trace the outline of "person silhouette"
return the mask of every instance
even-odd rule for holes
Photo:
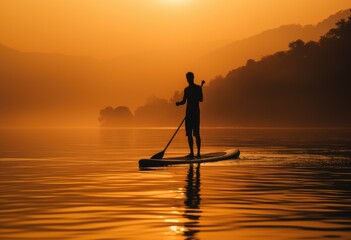
[[[185,124],[186,132],[186,136],[188,137],[188,141],[190,152],[187,158],[192,159],[194,158],[193,143],[193,135],[196,139],[197,149],[197,157],[200,158],[201,156],[200,151],[201,147],[200,128],[200,108],[199,103],[203,101],[203,95],[201,86],[194,84],[194,75],[191,71],[186,74],[187,83],[188,81],[189,86],[184,89],[184,95],[182,101],[176,102],[176,106],[185,105],[183,104],[187,103],[186,110]]]

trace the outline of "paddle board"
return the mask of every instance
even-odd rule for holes
[[[181,164],[198,163],[213,162],[226,160],[235,159],[239,158],[240,152],[239,150],[235,149],[230,149],[225,151],[219,152],[215,152],[204,154],[199,158],[195,158],[190,160],[183,156],[184,157],[176,157],[160,159],[143,159],[139,160],[139,167],[159,167],[173,165]]]

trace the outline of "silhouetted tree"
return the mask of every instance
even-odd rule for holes
[[[169,101],[155,97],[149,98],[145,105],[140,107],[136,109],[135,114],[136,121],[139,125],[158,126],[172,126],[177,124],[177,122],[181,120],[181,112],[174,107],[175,106],[174,101],[176,101],[175,97],[177,97],[181,93],[176,92],[173,98]]]
[[[128,107],[122,106],[117,107],[114,109],[110,106],[103,109],[100,112],[100,116],[99,120],[102,126],[131,126],[133,123],[133,115],[129,109]]]
[[[293,51],[300,51],[304,48],[305,44],[305,42],[301,40],[296,40],[298,41],[291,42],[289,45],[290,50]]]

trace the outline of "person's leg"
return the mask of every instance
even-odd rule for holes
[[[201,140],[200,135],[196,135],[195,138],[196,136],[197,151],[197,157],[200,158],[201,156],[200,149],[201,151]]]
[[[188,137],[188,141],[190,152],[191,153],[187,156],[192,157],[194,156],[193,145],[193,138],[191,134],[189,134]]]
[[[200,158],[201,158],[201,146],[200,129],[200,121],[199,114],[196,118],[196,120],[194,122],[194,136],[196,137],[197,151],[197,157]]]
[[[188,156],[188,158],[193,158],[194,156],[193,148],[193,144],[192,129],[191,122],[187,119],[185,123],[186,127],[186,135],[188,139],[188,143],[190,152]]]

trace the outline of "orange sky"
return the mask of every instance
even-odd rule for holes
[[[215,41],[223,42],[241,39],[264,30],[286,24],[296,23],[305,24],[315,23],[340,10],[351,7],[350,0],[240,0],[127,0],[12,0],[10,1],[0,1],[0,43],[25,51],[50,52],[55,52],[73,55],[87,55],[102,58],[168,48],[190,43],[203,44]]]
[[[128,106],[133,111],[144,104],[147,99],[151,97],[170,99],[177,90],[182,91],[187,84],[184,75],[187,71],[195,71],[195,83],[205,79],[209,85],[213,78],[245,64],[248,58],[259,59],[264,56],[287,48],[289,42],[297,39],[294,35],[285,40],[281,35],[275,39],[270,35],[262,42],[263,37],[255,40],[255,44],[242,42],[242,48],[235,48],[228,59],[222,51],[215,57],[210,55],[228,44],[286,24],[316,24],[341,10],[351,8],[351,0],[182,0],[0,0],[0,51],[3,45],[25,52],[56,53],[68,55],[92,56],[94,58],[76,58],[67,56],[38,54],[10,54],[8,59],[6,53],[0,56],[0,85],[3,90],[2,106],[8,110],[4,115],[8,115],[10,120],[4,122],[20,121],[28,123],[60,125],[65,121],[79,125],[85,122],[91,125],[97,125],[99,110],[107,106]],[[275,44],[270,38],[282,45]]]

